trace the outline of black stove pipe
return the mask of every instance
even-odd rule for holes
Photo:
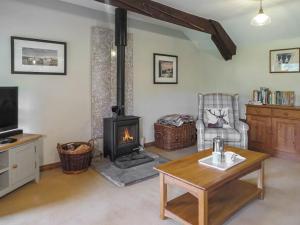
[[[120,8],[116,8],[115,11],[115,44],[117,48],[117,106],[112,107],[113,112],[117,114],[119,116],[124,116],[125,114],[125,49],[127,45],[127,10]]]

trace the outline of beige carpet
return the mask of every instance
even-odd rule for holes
[[[157,177],[135,185],[123,188],[118,188],[92,170],[79,175],[65,175],[58,169],[43,173],[40,184],[31,183],[0,199],[0,225],[7,225],[126,225],[175,225],[177,223],[169,219],[164,221],[159,220],[159,181]],[[243,208],[228,221],[226,225],[300,225],[300,181],[299,176],[300,168],[300,164],[293,162],[272,158],[266,162],[266,197],[264,201],[257,200]],[[162,152],[155,148],[148,149],[171,159],[195,152],[195,147],[173,152]],[[171,197],[179,193],[177,189],[171,188],[172,193]],[[246,179],[255,182],[254,173]]]

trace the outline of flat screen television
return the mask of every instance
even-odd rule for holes
[[[18,87],[0,87],[0,132],[16,129],[18,128]]]

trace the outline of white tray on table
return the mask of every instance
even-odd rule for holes
[[[236,155],[235,156],[235,160],[233,161],[228,161],[230,160],[219,162],[213,162],[213,156],[211,155],[207,157],[203,158],[197,161],[201,164],[223,171],[225,171],[241,163],[247,159],[233,152],[228,151],[226,152],[225,153],[225,158],[231,158],[232,154]]]

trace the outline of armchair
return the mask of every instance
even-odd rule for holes
[[[247,132],[249,127],[245,122],[240,121],[239,114],[239,94],[232,95],[224,94],[205,94],[205,95],[198,93],[198,119],[196,123],[197,133],[197,146],[199,151],[206,149],[211,148],[213,144],[212,140],[217,136],[219,136],[225,139],[225,144],[228,145],[237,147],[247,149],[248,145],[248,136]],[[229,122],[232,128],[208,128],[204,115],[205,109],[209,108],[228,108],[228,112]]]

